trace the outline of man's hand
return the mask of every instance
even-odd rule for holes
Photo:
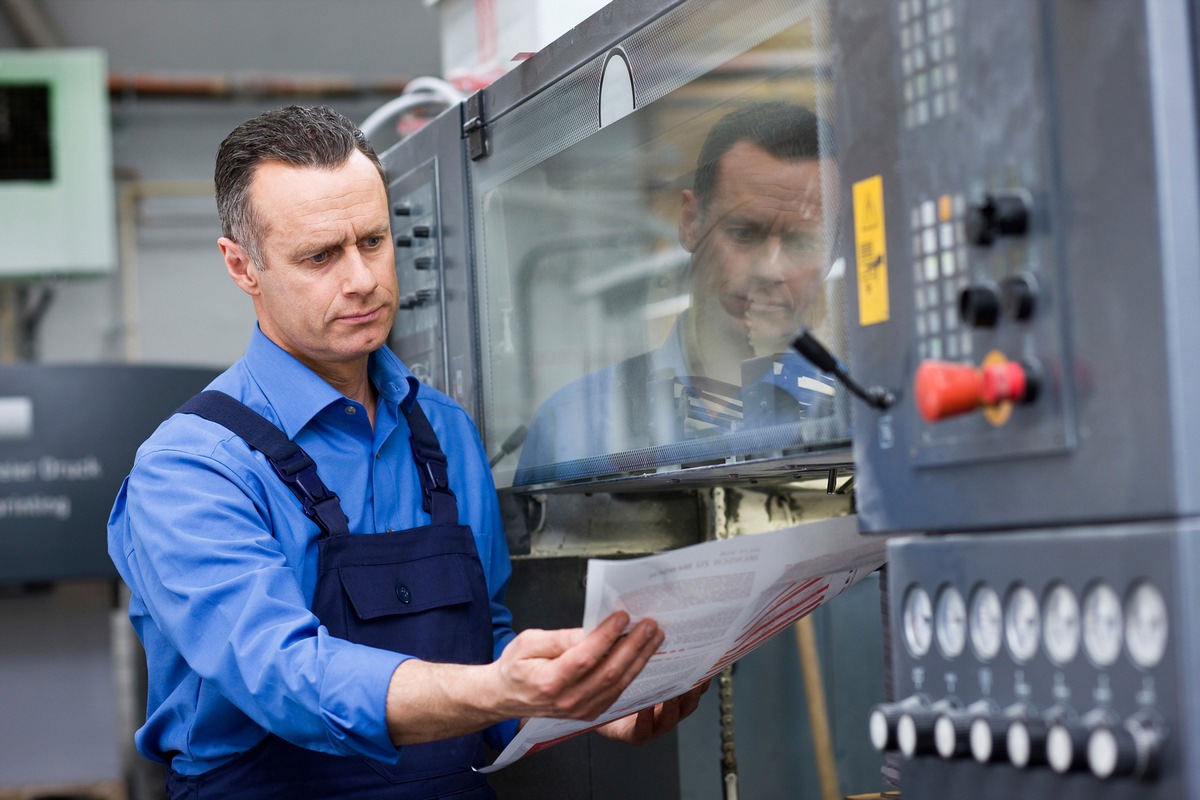
[[[643,744],[658,737],[674,728],[680,721],[690,715],[698,706],[701,696],[707,691],[710,681],[704,682],[680,696],[611,722],[597,729],[598,733],[608,738],[632,744]]]
[[[602,714],[637,676],[663,641],[664,634],[652,620],[642,620],[626,632],[630,619],[626,612],[615,612],[588,635],[579,629],[523,631],[507,646],[495,663],[478,666],[429,663],[410,658],[394,671],[387,695],[387,721],[392,740],[399,745],[439,740],[477,731],[508,718],[545,717],[591,720]]]
[[[496,664],[513,703],[507,716],[563,718],[589,720],[602,714],[641,671],[662,642],[665,635],[652,620],[642,620],[625,634],[630,617],[623,611],[611,615],[586,637],[580,629],[550,631],[530,630],[523,632],[507,646]]]

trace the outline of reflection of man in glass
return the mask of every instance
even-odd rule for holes
[[[753,105],[727,115],[712,129],[699,156],[693,190],[684,190],[679,228],[681,245],[692,254],[691,310],[684,316],[684,351],[690,373],[742,385],[742,362],[751,357],[786,352],[789,340],[801,324],[815,325],[823,314],[822,283],[826,268],[823,226],[819,121],[808,109],[783,103]]]
[[[677,320],[665,343],[657,350],[581,378],[556,392],[538,409],[525,442],[514,483],[533,483],[609,471],[597,458],[676,442],[690,437],[763,424],[752,416],[767,398],[774,404],[775,389],[766,394],[751,387],[761,380],[769,383],[780,370],[798,408],[792,419],[829,413],[832,383],[790,351],[789,340],[801,325],[818,326],[824,315],[823,281],[827,264],[822,188],[822,146],[832,143],[821,122],[810,110],[784,102],[752,104],[726,115],[711,130],[701,150],[692,189],[683,191],[679,230],[680,242],[690,254],[690,306]],[[654,455],[644,465],[625,457],[612,467],[618,470],[654,465]],[[546,465],[589,459],[573,466],[545,469]]]

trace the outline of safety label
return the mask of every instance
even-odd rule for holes
[[[857,275],[859,318],[860,325],[865,326],[887,321],[889,316],[888,274],[886,230],[884,213],[882,176],[877,175],[853,184],[853,205]]]

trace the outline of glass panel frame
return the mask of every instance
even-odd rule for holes
[[[806,464],[848,464],[849,410],[844,391],[785,346],[795,323],[812,326],[835,352],[844,352],[845,330],[837,167],[831,158],[810,159],[815,236],[796,236],[799,203],[788,207],[791,221],[757,233],[764,247],[819,248],[820,274],[803,295],[818,297],[805,314],[790,309],[764,344],[724,370],[698,368],[693,342],[704,338],[706,355],[722,349],[711,335],[718,311],[692,312],[690,327],[679,315],[697,304],[698,255],[688,254],[686,208],[698,152],[711,127],[733,110],[779,99],[815,111],[820,155],[835,153],[832,131],[833,96],[826,3],[761,0],[745,3],[703,2],[680,5],[629,36],[617,46],[630,63],[637,111],[601,128],[597,104],[599,79],[612,49],[588,59],[553,85],[489,122],[492,155],[471,165],[483,427],[490,452],[523,439],[523,448],[494,466],[498,487],[548,487],[664,476],[673,484],[689,482],[716,467],[768,464],[791,470],[799,457]],[[664,353],[674,346],[683,360],[664,370]]]

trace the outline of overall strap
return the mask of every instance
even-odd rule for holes
[[[262,453],[268,460],[278,475],[301,502],[305,514],[319,525],[326,535],[348,533],[348,520],[342,509],[337,495],[327,488],[317,474],[315,462],[274,424],[232,397],[222,392],[207,390],[196,395],[183,404],[176,412],[193,414],[223,426],[240,437],[252,448]]]
[[[423,496],[423,510],[430,514],[434,525],[455,525],[459,524],[456,498],[448,483],[447,460],[434,431],[419,403],[414,400],[410,408],[404,410],[411,432],[410,441],[421,484]]]

